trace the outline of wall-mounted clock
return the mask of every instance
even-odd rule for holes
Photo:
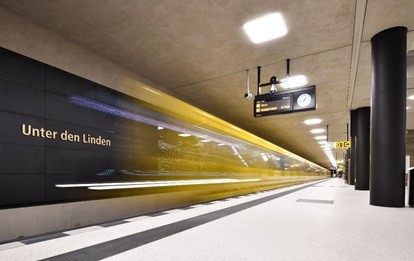
[[[302,93],[304,94],[299,95],[296,101],[297,101],[297,104],[301,107],[305,107],[309,105],[311,103],[312,99],[311,95],[307,93]]]

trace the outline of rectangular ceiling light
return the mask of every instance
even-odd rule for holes
[[[322,122],[322,120],[317,118],[313,118],[315,119],[309,119],[304,121],[305,124],[310,125],[318,124]]]
[[[282,16],[280,13],[273,13],[268,15],[258,18],[247,23],[243,25],[243,28],[253,43],[257,44],[277,38],[281,37],[287,33],[287,29]]]
[[[310,132],[314,134],[321,133],[325,132],[325,129],[312,129]]]

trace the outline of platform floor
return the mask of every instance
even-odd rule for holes
[[[0,260],[167,260],[394,260],[414,260],[414,208],[388,208],[369,206],[369,191],[355,191],[353,187],[345,184],[343,180],[337,179],[330,180],[285,188],[187,207],[80,229],[0,245]]]

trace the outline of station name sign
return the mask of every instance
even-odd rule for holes
[[[274,115],[278,114],[282,114],[298,112],[304,111],[315,110],[316,106],[316,85],[306,87],[293,89],[260,95],[256,95],[254,102],[254,117],[262,117]]]
[[[89,144],[104,146],[111,146],[111,140],[102,138],[101,136],[96,137],[89,134],[77,134],[69,133],[66,129],[62,132],[54,131],[43,128],[35,128],[30,125],[22,124],[21,131],[23,135],[28,136],[47,139],[55,139],[53,140],[59,139],[63,141],[74,142]]]

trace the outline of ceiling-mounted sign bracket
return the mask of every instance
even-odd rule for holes
[[[261,93],[260,88],[264,87],[271,86],[269,93],[273,93],[277,92],[277,88],[276,85],[282,83],[276,76],[272,76],[269,81],[268,83],[261,83],[261,66],[257,66],[258,81],[257,84],[257,95],[260,95]],[[286,60],[287,64],[287,68],[286,81],[288,81],[290,76],[290,59],[288,59]]]
[[[271,76],[269,83],[261,83],[261,65],[256,68],[258,73],[257,92],[254,102],[254,117],[261,117],[279,114],[283,114],[303,111],[316,110],[316,86],[314,85],[300,88],[290,89],[279,91],[277,90],[276,85],[283,82],[279,81],[276,76]],[[290,77],[290,59],[286,59],[287,67],[286,83],[288,82]],[[271,86],[269,93],[261,94],[260,89],[261,87]]]

